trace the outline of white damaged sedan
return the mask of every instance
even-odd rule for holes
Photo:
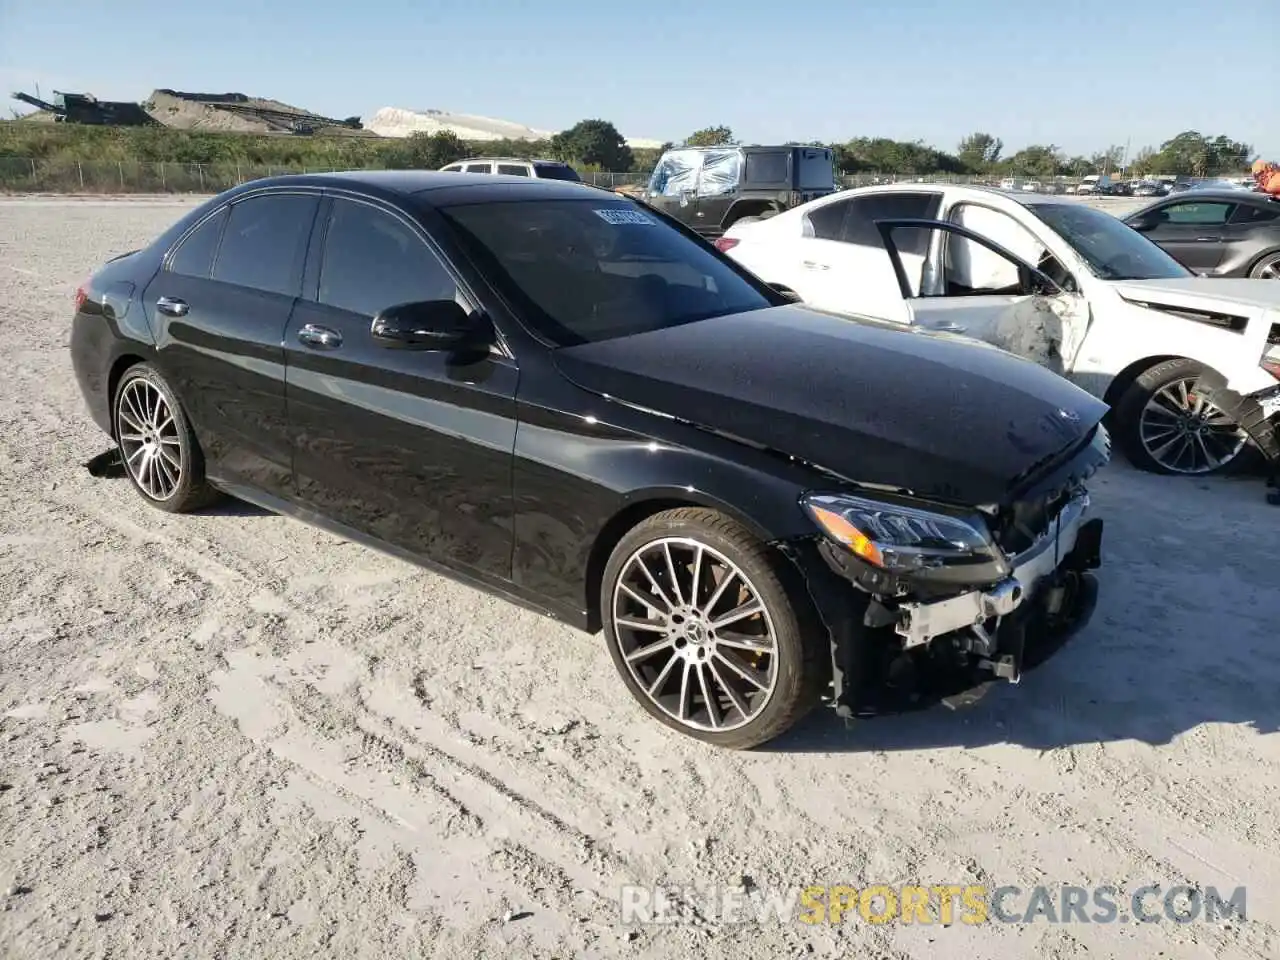
[[[840,192],[761,221],[734,225],[716,246],[766,281],[789,290],[812,307],[853,316],[895,322],[980,339],[1054,369],[1113,406],[1114,434],[1133,464],[1156,473],[1206,474],[1224,470],[1252,445],[1273,462],[1280,459],[1280,284],[1263,280],[1199,278],[1142,235],[1109,214],[1076,199],[965,186],[914,184],[879,186]]]

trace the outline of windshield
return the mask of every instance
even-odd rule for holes
[[[769,298],[715,253],[636,205],[603,196],[599,199],[518,201],[450,206],[439,210],[486,277],[538,333],[558,346],[571,346],[637,334],[715,317],[774,306]]]
[[[535,163],[536,177],[541,178],[580,182],[581,178],[573,168],[565,164]]]
[[[1173,279],[1195,275],[1146,237],[1128,226],[1112,215],[1083,204],[1033,204],[1032,211],[1074,249],[1096,276],[1108,280]]]

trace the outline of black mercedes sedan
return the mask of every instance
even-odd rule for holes
[[[110,260],[78,291],[70,352],[90,415],[113,440],[128,478],[146,503],[169,512],[193,511],[225,493],[333,530],[603,636],[625,686],[650,714],[675,729],[726,748],[749,748],[778,736],[821,699],[847,717],[883,710],[890,690],[964,698],[1037,664],[1088,621],[1096,598],[1102,520],[1092,517],[1085,482],[1110,456],[1101,402],[1035,363],[952,337],[860,323],[797,306],[675,221],[619,195],[573,183],[412,171],[279,177],[245,184],[201,204],[144,249]]]
[[[1263,193],[1246,190],[1220,190],[1197,189],[1170,195],[1123,218],[1127,224],[1144,234],[1193,271],[1208,276],[1280,279],[1280,201]]]

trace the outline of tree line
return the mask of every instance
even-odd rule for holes
[[[544,141],[465,141],[451,133],[417,134],[401,139],[349,136],[281,136],[184,131],[161,127],[100,127],[18,120],[0,122],[0,155],[56,162],[95,162],[233,164],[301,169],[408,168],[435,169],[476,154],[551,157],[569,162],[581,171],[646,172],[654,166],[663,149],[631,148],[611,122],[588,118]],[[1112,146],[1089,156],[1070,156],[1054,144],[1030,145],[1006,156],[1001,138],[979,131],[964,138],[952,153],[919,141],[901,141],[880,137],[860,137],[831,145],[838,173],[931,174],[1049,177],[1108,173],[1123,168],[1131,175],[1158,174],[1214,175],[1242,172],[1254,157],[1252,146],[1229,137],[1185,131],[1157,146],[1141,147],[1130,155],[1124,146]],[[694,131],[682,143],[691,146],[733,145],[737,142],[731,129],[722,125]]]

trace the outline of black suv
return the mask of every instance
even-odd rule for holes
[[[816,146],[756,146],[678,147],[664,152],[641,199],[683,222],[704,236],[714,238],[742,219],[763,219],[810,200],[830,194],[836,189],[832,150]]]

